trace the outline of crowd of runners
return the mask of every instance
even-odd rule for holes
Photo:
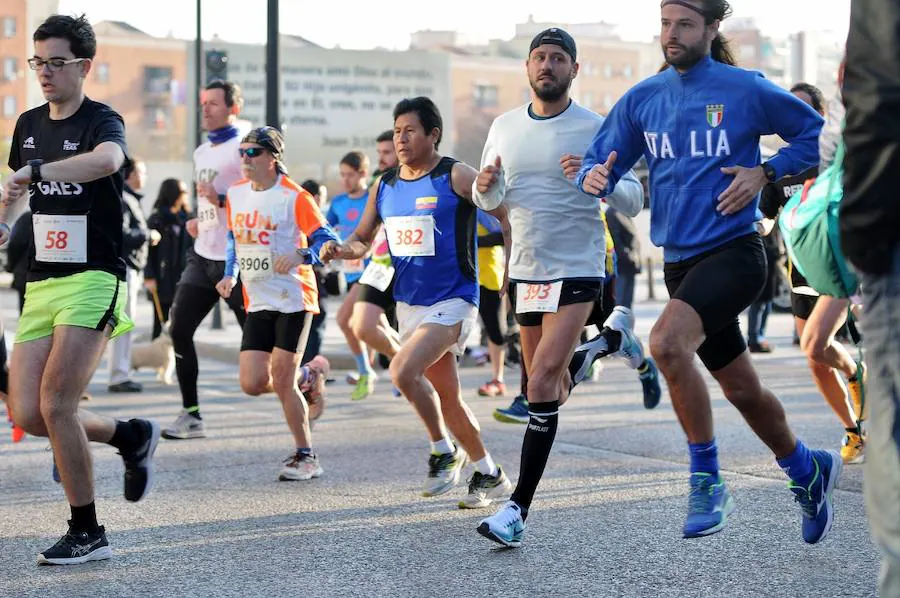
[[[653,410],[661,401],[661,376],[688,443],[690,463],[685,539],[713,534],[724,527],[736,504],[720,473],[710,394],[695,355],[784,471],[800,512],[802,539],[811,544],[826,538],[833,521],[832,493],[844,467],[866,458],[866,365],[835,338],[860,297],[832,297],[816,292],[796,269],[791,272],[793,316],[814,381],[843,431],[843,441],[817,451],[795,436],[780,402],[757,375],[737,318],[757,299],[770,267],[761,240],[788,199],[834,161],[842,114],[827,112],[820,90],[799,82],[790,92],[737,65],[718,27],[731,11],[725,0],[662,0],[661,43],[666,62],[658,74],[632,87],[603,118],[569,96],[579,69],[576,41],[563,29],[550,28],[533,37],[525,67],[531,101],[496,118],[489,130],[480,165],[470,165],[439,153],[444,128],[440,111],[429,97],[404,98],[394,107],[392,128],[378,137],[379,163],[374,173],[364,152],[351,151],[339,163],[344,193],[332,198],[323,212],[315,184],[294,182],[285,167],[290,150],[278,129],[263,126],[243,133],[234,125],[242,107],[241,89],[229,81],[213,81],[202,92],[202,121],[209,138],[193,152],[197,213],[186,225],[194,241],[171,304],[168,327],[175,353],[181,411],[167,427],[146,419],[114,420],[84,410],[79,402],[109,341],[135,326],[123,307],[127,296],[122,230],[123,169],[130,163],[123,120],[111,107],[87,99],[82,88],[97,46],[86,19],[52,15],[34,33],[35,56],[29,60],[48,103],[20,115],[14,132],[0,207],[0,244],[8,241],[7,211],[29,198],[35,243],[8,373],[0,382],[14,425],[27,434],[49,437],[59,477],[72,511],[68,530],[56,544],[38,555],[39,563],[76,564],[112,556],[95,511],[90,441],[117,447],[123,459],[125,500],[140,501],[153,484],[153,459],[161,438],[183,440],[206,437],[198,396],[197,328],[222,297],[242,329],[239,369],[233,380],[246,395],[276,394],[294,443],[277,476],[288,482],[323,476],[329,459],[315,450],[310,425],[325,412],[327,360],[306,348],[320,321],[322,268],[340,271],[346,286],[336,320],[357,365],[347,399],[364,400],[374,392],[381,360],[395,395],[404,397],[422,421],[431,445],[422,449],[423,496],[441,496],[462,482],[468,464],[473,468],[460,508],[500,508],[472,525],[481,535],[505,546],[520,546],[533,501],[573,388],[590,377],[598,358],[618,357],[637,373],[644,407]],[[634,313],[616,302],[616,253],[604,210],[635,216],[644,208],[644,187],[631,170],[642,156],[649,170],[651,238],[664,252],[664,276],[670,299],[652,328],[647,348],[634,332]],[[477,393],[503,397],[508,322],[518,328],[521,393],[493,415],[500,421],[525,424],[518,480],[512,480],[487,447],[460,385],[458,365],[479,320],[487,340],[492,377]],[[760,135],[778,134],[787,144],[766,162],[760,158]]]

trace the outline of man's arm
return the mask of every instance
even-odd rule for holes
[[[78,155],[55,162],[45,163],[40,167],[42,179],[48,181],[79,183],[89,182],[115,174],[121,169],[125,161],[125,154],[121,146],[114,142],[104,142],[95,147],[93,151]],[[26,164],[25,169],[29,169],[29,182],[30,180],[30,168]]]
[[[610,159],[612,152],[617,152],[609,173],[606,188],[596,196],[607,197],[614,193],[617,184],[640,158],[644,145],[642,133],[632,119],[631,110],[632,98],[631,94],[627,94],[615,104],[587,149],[580,169],[575,179],[575,183],[579,189],[585,190],[584,183],[589,174],[595,167],[602,168]],[[644,199],[641,195],[641,207]]]
[[[763,125],[760,135],[777,134],[789,144],[779,150],[777,154],[767,162],[775,169],[776,180],[788,175],[798,174],[819,163],[819,135],[825,120],[814,109],[792,94],[761,76],[755,79],[756,89]]]
[[[628,170],[619,181],[613,192],[606,196],[605,201],[608,205],[631,217],[637,216],[643,208],[643,187],[635,174],[633,170]]]
[[[473,198],[473,185],[478,175],[478,171],[469,165],[463,162],[456,162],[453,166],[451,172],[451,186],[454,192],[474,205]]]
[[[348,252],[341,256],[344,259],[360,259],[368,253],[381,222],[377,212],[377,197],[381,182],[380,177],[369,189],[367,202],[362,216],[356,228],[341,245]]]

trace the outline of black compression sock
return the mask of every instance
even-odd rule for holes
[[[515,490],[510,499],[523,508],[523,518],[531,504],[533,497],[544,471],[556,434],[558,422],[558,401],[542,403],[529,403],[530,418],[526,429],[522,448],[519,480]]]
[[[70,526],[74,531],[81,532],[96,532],[99,527],[96,516],[95,506],[95,502],[93,501],[86,505],[78,507],[70,505],[71,515]]]

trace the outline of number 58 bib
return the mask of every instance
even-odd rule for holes
[[[80,264],[87,263],[87,215],[69,215],[33,214],[33,231],[36,255],[36,260],[43,262],[68,263]]]
[[[434,216],[427,215],[425,216],[409,216],[387,217],[385,222],[391,254],[396,257],[415,256],[435,256],[434,229]]]

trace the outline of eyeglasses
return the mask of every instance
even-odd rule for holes
[[[32,70],[41,71],[46,64],[52,73],[62,70],[66,65],[80,63],[86,60],[85,58],[64,59],[62,58],[52,58],[48,60],[44,60],[40,58],[34,57],[27,60],[29,66]]]
[[[254,158],[259,156],[263,154],[265,148],[254,147],[249,148],[239,148],[239,155],[242,157],[246,156],[250,158]]]

